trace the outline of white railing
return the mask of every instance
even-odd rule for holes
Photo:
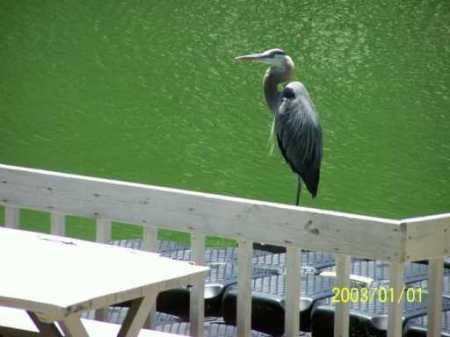
[[[251,317],[251,304],[252,242],[261,242],[287,247],[287,288],[285,328],[287,337],[299,336],[299,299],[300,273],[299,248],[336,253],[337,267],[336,286],[349,287],[350,256],[389,261],[391,265],[390,286],[394,294],[400,294],[403,284],[403,264],[408,261],[429,259],[429,336],[440,336],[442,299],[443,257],[450,254],[450,213],[419,218],[395,220],[271,203],[125,182],[4,165],[0,165],[0,204],[5,207],[5,227],[19,228],[19,208],[34,209],[51,213],[51,233],[59,235],[65,235],[65,215],[74,215],[95,218],[97,222],[97,242],[108,242],[111,238],[111,220],[144,226],[144,246],[151,251],[156,251],[157,228],[162,228],[190,232],[194,262],[202,264],[206,235],[213,235],[237,240],[239,265],[237,319],[239,337],[249,336]],[[203,335],[203,285],[197,285],[192,289],[191,306],[191,335],[199,337]],[[403,304],[395,300],[389,307],[388,337],[401,337]],[[349,328],[349,304],[339,303],[336,308],[335,337],[347,337]]]

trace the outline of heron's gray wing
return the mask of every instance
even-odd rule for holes
[[[313,196],[316,194],[320,177],[320,165],[322,157],[322,133],[318,118],[308,94],[306,91],[300,92],[294,100],[285,100],[281,103],[275,119],[275,130],[279,147],[282,154],[291,167],[293,171],[300,175]]]

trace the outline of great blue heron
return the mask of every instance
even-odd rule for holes
[[[265,74],[263,84],[266,101],[273,114],[274,120],[273,130],[276,136],[278,146],[284,158],[298,177],[298,184],[296,202],[298,206],[302,179],[313,198],[317,195],[320,176],[320,169],[323,149],[322,140],[322,133],[318,116],[307,90],[301,82],[296,81],[287,83],[282,91],[278,90],[279,85],[292,80],[295,66],[291,58],[282,49],[271,49],[260,53],[238,56],[235,60],[246,61],[254,61],[271,65]]]

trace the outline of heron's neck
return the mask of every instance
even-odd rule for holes
[[[284,67],[272,67],[267,70],[264,79],[263,83],[264,87],[264,92],[267,104],[273,113],[277,113],[279,104],[279,92],[278,88],[279,84],[283,83],[292,79],[293,76],[294,66],[293,62],[289,58],[285,63]]]

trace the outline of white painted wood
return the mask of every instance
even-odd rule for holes
[[[106,223],[115,220],[131,223],[148,224],[160,224],[165,228],[220,236],[237,239],[240,243],[239,256],[240,261],[238,310],[249,315],[238,315],[240,337],[248,335],[251,305],[250,299],[251,249],[248,242],[253,241],[285,246],[294,246],[308,249],[339,252],[342,266],[337,269],[344,270],[349,266],[344,255],[351,255],[391,261],[393,270],[391,282],[396,288],[396,294],[402,290],[403,261],[439,257],[450,254],[450,213],[413,219],[394,220],[300,207],[166,188],[10,166],[0,164],[0,204],[5,205],[5,226],[16,228],[20,226],[19,211],[21,207],[54,212],[53,214],[72,214],[82,216],[108,218],[98,229],[98,240],[105,243],[110,236]],[[7,297],[8,305],[45,307],[48,317],[60,317],[62,300],[73,301],[76,295],[68,293],[60,298],[61,303],[24,301]],[[401,330],[402,306],[394,303],[390,306],[389,337],[398,335]],[[83,303],[91,309],[95,309],[111,303],[109,289],[103,289],[104,294],[91,304]],[[63,226],[56,224],[64,221],[57,215],[52,215],[52,232],[62,231]],[[148,236],[155,233],[150,229],[143,232],[146,248],[157,246]],[[336,317],[347,317],[348,306],[338,306]],[[348,323],[338,319],[336,331],[346,332]],[[182,283],[179,279],[179,285],[196,282],[198,276],[185,276]],[[35,259],[31,269],[40,274],[44,265]],[[66,248],[85,244],[74,244],[71,239],[57,243]],[[338,273],[338,282],[347,282],[348,273]],[[121,302],[131,298],[128,292],[116,296]],[[76,272],[78,263],[69,264],[64,262],[67,268]],[[12,254],[0,244],[0,255]],[[0,283],[0,301],[6,301],[1,292],[6,287]],[[27,246],[28,260],[34,259]],[[104,285],[99,281],[97,292]],[[297,323],[290,321],[291,329]],[[93,259],[86,254],[86,261]],[[15,255],[24,255],[23,250]],[[47,242],[58,242],[59,238]],[[140,272],[147,269],[140,266]],[[84,306],[75,310],[85,310]],[[17,248],[23,248],[22,242]],[[438,282],[436,278],[430,282]]]
[[[390,291],[392,291],[394,295],[394,301],[388,304],[389,308],[388,313],[388,330],[387,337],[402,337],[402,321],[403,311],[404,289],[404,267],[403,263],[392,262],[390,266]]]
[[[10,206],[6,206],[5,209],[5,227],[10,228],[19,228],[20,226],[20,210],[19,208]]]
[[[192,286],[190,294],[190,335],[193,336],[204,337],[204,295],[205,287],[204,280],[202,279],[192,283]]]
[[[35,326],[24,310],[4,307],[0,306],[0,332],[6,335],[4,336],[25,337],[39,337],[37,328]],[[100,322],[86,319],[81,319],[82,322],[90,337],[116,337],[120,328],[120,325],[111,323]],[[182,337],[181,335],[177,335],[155,331],[141,330],[138,337]]]
[[[156,292],[149,294],[143,298],[133,300],[129,309],[127,315],[117,336],[118,337],[137,337],[144,324],[150,310],[154,303],[156,299]]]
[[[38,330],[34,323],[24,310],[17,309],[0,306],[0,334],[4,333],[7,337],[8,335],[5,333],[9,330],[13,330],[24,331],[23,335],[37,337],[38,335]]]
[[[146,251],[158,253],[158,229],[155,227],[143,226],[143,249]],[[154,328],[154,323],[156,319],[156,302],[153,303],[149,316],[144,325],[144,327],[149,328]]]
[[[371,284],[375,281],[374,278],[358,275],[354,274],[350,274],[349,276],[350,284],[354,283],[358,284],[358,286],[370,287]],[[321,272],[320,271],[320,276],[325,277],[337,278],[336,277],[336,271],[330,270],[325,270]]]
[[[111,239],[111,231],[112,225],[111,220],[102,218],[98,218],[96,221],[96,241],[100,243],[110,243]]]
[[[300,293],[300,270],[301,258],[299,249],[296,247],[287,247],[286,263],[287,271],[286,297],[285,322],[285,337],[299,337],[300,323],[299,317],[300,309],[299,305]]]
[[[345,303],[341,301],[342,302],[337,303],[336,307],[334,323],[334,336],[339,337],[349,337],[349,303]],[[340,289],[349,288],[350,286],[350,277],[349,277],[351,270],[351,257],[346,255],[336,254],[336,279],[335,286]]]
[[[108,219],[101,218],[97,218],[96,223],[96,241],[100,243],[110,243],[111,241],[111,234],[112,222]],[[95,311],[95,319],[101,321],[105,321],[107,316],[107,308],[103,308]],[[106,262],[105,260],[104,263]]]
[[[403,225],[406,229],[406,260],[417,260],[450,255],[450,213],[443,214],[409,219],[402,220]]]
[[[45,322],[41,321],[37,314],[33,312],[29,311],[27,311],[27,313],[30,318],[39,331],[39,335],[41,336],[50,337],[61,337],[61,333],[60,330],[56,324],[51,322]],[[65,333],[66,337],[71,335],[69,333]]]
[[[66,220],[65,215],[60,213],[52,212],[51,215],[51,234],[55,235],[64,236],[65,236],[65,232]]]
[[[237,337],[249,337],[251,328],[251,287],[252,265],[252,242],[245,240],[240,240],[238,250],[238,286],[237,309]]]
[[[144,250],[157,253],[158,251],[158,230],[156,227],[152,227],[144,226],[143,229],[143,248]]]
[[[428,304],[427,302],[428,310],[428,326],[427,337],[441,337],[442,317],[442,304],[443,282],[444,262],[444,258],[436,258],[429,261],[428,293]]]
[[[165,228],[184,231],[197,232],[242,240],[249,240],[284,246],[293,244],[301,248],[328,251],[337,251],[343,254],[395,261],[404,259],[404,240],[405,233],[400,231],[400,221],[286,205],[165,188],[47,171],[0,165],[0,180],[8,182],[0,188],[0,200],[7,200],[7,204],[42,210],[51,209],[62,213],[90,217],[101,217],[128,223],[156,223]],[[260,219],[264,219],[263,227]]]
[[[162,257],[157,254],[108,245],[100,245],[96,243],[12,229],[0,228],[0,256],[14,255],[14,259],[2,259],[2,275],[0,285],[0,305],[16,307],[39,313],[41,317],[51,321],[63,319],[69,311],[75,313],[102,308],[140,297],[156,289],[160,291],[185,286],[206,276],[208,268],[194,265],[187,262],[177,261]],[[57,275],[64,275],[63,283]],[[37,274],[40,277],[29,277]]]
[[[198,265],[204,265],[205,263],[204,254],[205,256],[205,243],[206,237],[204,234],[198,233],[191,233],[191,240],[192,258],[193,262]]]
[[[82,323],[79,315],[70,315],[63,320],[62,323],[64,326],[63,331],[64,329],[65,334],[69,336],[66,337],[89,337],[89,336],[87,331]]]
[[[193,336],[203,337],[204,333],[204,289],[205,287],[203,279],[193,285],[191,289],[190,298],[190,334]],[[192,233],[191,238],[192,260],[197,265],[204,265],[205,263],[204,257],[205,253],[205,242],[206,238],[204,234],[198,233]]]

